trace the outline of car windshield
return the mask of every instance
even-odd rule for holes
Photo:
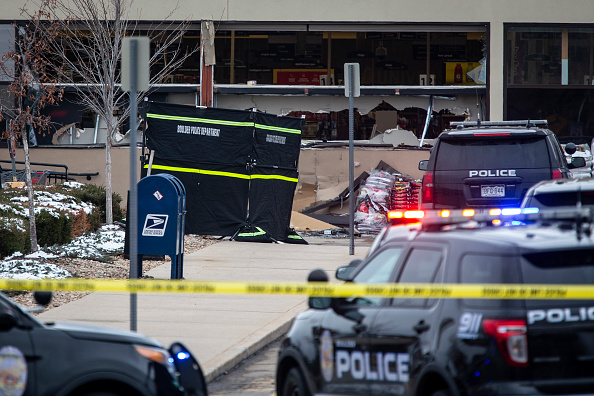
[[[545,168],[550,166],[548,155],[542,155],[548,152],[545,137],[541,137],[506,139],[444,139],[440,144],[436,159],[436,169],[491,169],[504,167],[515,168]]]

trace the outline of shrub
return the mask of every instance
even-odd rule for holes
[[[0,229],[0,258],[6,257],[16,252],[26,253],[30,252],[29,233],[21,230],[15,229]]]
[[[101,223],[106,221],[106,192],[105,187],[88,184],[86,184],[72,191],[72,195],[85,202],[91,203],[91,204],[99,209],[99,213],[100,219],[99,224],[96,229],[100,226]],[[122,210],[120,206],[122,198],[119,194],[114,192],[112,195],[112,208],[114,221],[119,221],[124,218]]]
[[[38,244],[41,246],[49,246],[59,244],[64,244],[69,243],[72,239],[72,219],[64,213],[60,213],[56,215],[56,212],[52,213],[43,209],[35,216]]]

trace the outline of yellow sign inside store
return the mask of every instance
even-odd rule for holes
[[[187,293],[210,294],[269,294],[302,295],[322,297],[347,297],[362,296],[392,298],[465,298],[488,299],[594,299],[594,285],[489,284],[417,284],[413,283],[401,284],[368,284],[294,283],[246,282],[209,282],[178,280],[106,280],[74,279],[22,280],[0,279],[0,290],[54,291],[85,291],[139,293]]]

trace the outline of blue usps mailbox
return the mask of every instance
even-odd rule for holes
[[[158,174],[145,177],[137,183],[138,205],[138,260],[139,274],[142,274],[142,255],[168,255],[171,259],[171,279],[183,279],[183,266],[184,236],[186,205],[186,193],[183,184],[174,176],[167,174]]]

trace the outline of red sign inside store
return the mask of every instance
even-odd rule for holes
[[[327,76],[327,70],[292,69],[287,69],[283,70],[279,69],[274,69],[274,83],[280,85],[320,85],[320,76]]]

